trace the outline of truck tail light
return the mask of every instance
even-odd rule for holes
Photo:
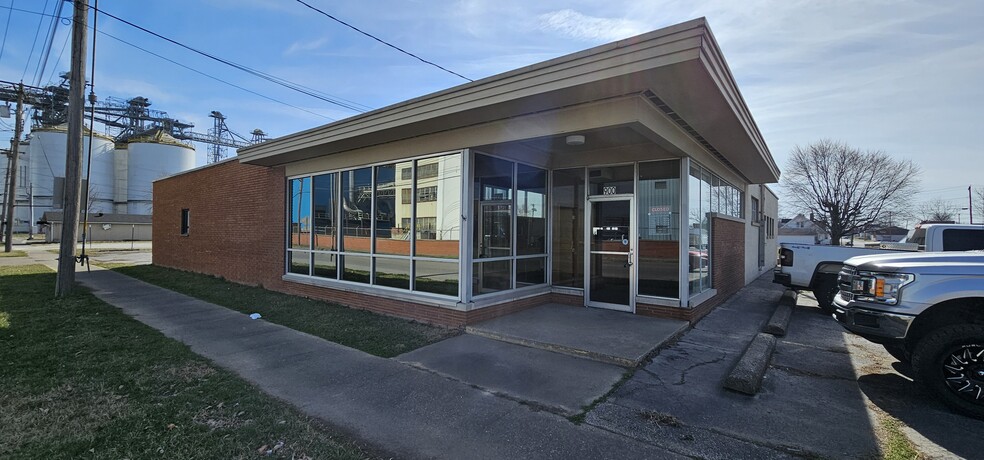
[[[794,259],[793,251],[786,248],[782,248],[779,252],[779,264],[782,266],[792,266]]]

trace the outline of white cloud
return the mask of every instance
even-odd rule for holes
[[[305,53],[318,50],[322,48],[331,41],[328,37],[323,37],[319,39],[304,41],[296,41],[290,44],[284,52],[284,55],[291,55]]]
[[[586,41],[614,41],[643,33],[648,30],[641,24],[632,20],[621,18],[612,18],[592,17],[570,9],[564,9],[539,15],[540,29],[556,32],[566,37]]]

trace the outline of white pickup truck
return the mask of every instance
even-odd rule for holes
[[[917,227],[909,234],[903,244],[887,243],[878,248],[813,245],[793,243],[782,243],[779,249],[777,266],[774,272],[774,282],[799,290],[812,290],[821,309],[827,313],[834,313],[833,300],[838,291],[837,278],[843,264],[847,259],[858,256],[880,254],[890,254],[908,251],[964,251],[984,249],[984,226],[978,225],[944,224],[926,224]]]

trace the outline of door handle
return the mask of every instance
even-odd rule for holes
[[[633,251],[630,249],[627,254],[627,259],[625,267],[629,267],[633,265]]]

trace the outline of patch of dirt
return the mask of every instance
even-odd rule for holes
[[[667,413],[656,411],[639,411],[639,417],[648,422],[659,426],[680,427],[684,425],[679,419],[672,415]]]
[[[211,376],[216,373],[216,370],[212,367],[204,363],[197,362],[193,362],[179,367],[170,367],[165,370],[165,373],[170,376],[177,378],[185,382],[191,382],[201,380]]]
[[[205,426],[212,430],[219,430],[239,428],[252,422],[244,411],[240,411],[237,404],[230,407],[221,403],[215,406],[208,406],[199,411],[192,419],[194,423]]]

